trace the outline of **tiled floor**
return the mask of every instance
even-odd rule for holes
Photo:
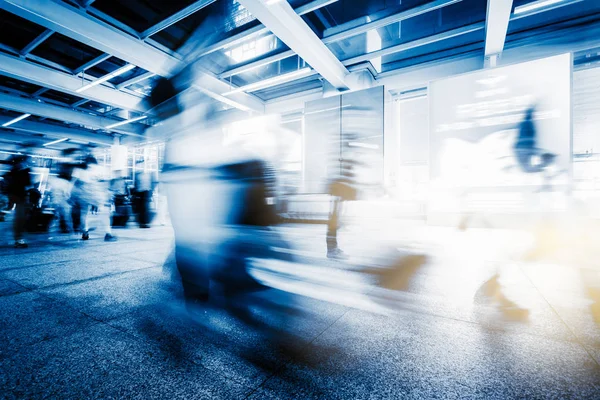
[[[532,237],[522,232],[471,230],[466,232],[401,223],[394,227],[348,227],[340,233],[340,243],[350,257],[347,262],[325,260],[324,226],[286,226],[279,229],[293,247],[297,262],[283,273],[274,273],[264,279],[279,288],[255,292],[234,306],[217,296],[209,304],[189,312],[182,306],[179,282],[171,277],[174,266],[172,229],[165,228],[118,230],[119,242],[106,244],[99,233],[86,243],[73,236],[33,235],[29,249],[10,248],[6,222],[0,225],[0,398],[151,398],[214,399],[275,398],[281,399],[520,398],[600,398],[600,333],[599,306],[600,270],[591,262],[584,266],[557,264],[550,259],[523,261]],[[381,274],[381,266],[390,265],[390,260],[398,261],[392,275]]]

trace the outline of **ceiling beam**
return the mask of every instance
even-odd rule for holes
[[[166,19],[156,24],[142,32],[139,35],[141,39],[145,39],[163,30],[196,12],[209,5],[215,2],[217,0],[198,0],[182,10],[172,15]]]
[[[46,40],[55,32],[49,29],[46,29],[46,30],[33,40],[20,51],[20,53],[23,57],[29,53]]]
[[[112,137],[100,134],[96,134],[80,129],[71,128],[52,124],[23,120],[10,125],[10,129],[15,131],[26,132],[36,135],[41,135],[40,137],[59,139],[66,137],[76,141],[86,143],[91,142],[99,144],[108,145],[113,144],[113,138]],[[0,117],[0,125],[11,120],[11,118],[5,117]]]
[[[50,29],[137,66],[161,76],[170,77],[182,70],[186,66],[181,61],[111,26],[92,19],[81,10],[73,8],[65,3],[60,3],[52,1],[41,2],[24,0],[1,0],[0,4],[3,9]],[[260,113],[264,112],[264,103],[256,97],[242,93],[234,99],[230,99],[230,104],[241,109],[250,109]],[[213,75],[206,71],[195,68],[198,78],[209,83],[208,87],[226,85]],[[219,92],[213,92],[205,86],[204,91],[214,99],[222,98]],[[119,106],[130,110],[135,108]]]
[[[219,50],[232,47],[240,44],[250,39],[254,36],[258,36],[269,32],[268,28],[261,24],[251,28],[216,43],[192,53],[191,58],[197,58],[205,56]],[[295,9],[295,12],[300,16],[304,15],[322,8],[328,5],[335,3],[340,0],[316,0]]]
[[[33,134],[26,132],[13,131],[6,128],[0,128],[0,147],[1,151],[5,151],[24,152],[28,153],[33,150],[42,150],[52,152],[52,149],[43,146],[43,144],[55,139],[49,139]],[[57,147],[67,148],[74,145],[72,144],[67,144],[70,142],[67,141],[59,143]],[[23,144],[27,143],[27,149],[23,149]]]
[[[345,67],[307,25],[304,21],[292,8],[287,1],[283,1],[267,4],[259,0],[237,0],[292,50],[301,57],[325,79],[333,86],[338,89],[348,89],[346,82],[346,77],[349,73]]]
[[[508,26],[512,10],[513,0],[488,0],[486,21],[485,56],[487,57],[500,55],[503,51],[507,33]]]
[[[96,116],[67,108],[41,102],[36,100],[0,93],[0,108],[8,109],[38,116],[92,127],[96,129],[106,129],[104,127],[119,121],[114,119],[103,117],[105,116]],[[138,135],[142,135],[146,126],[131,124],[130,125],[118,127],[110,130],[121,134]]]
[[[81,93],[75,91],[82,86],[80,78],[29,62],[28,61],[0,53],[0,73],[14,78],[32,83],[36,85],[71,94],[78,97],[84,97],[91,100],[116,107],[143,112],[145,108],[140,98],[101,85],[95,86]]]
[[[172,69],[177,67],[177,60],[167,57],[162,53],[148,46],[144,46],[140,41],[116,29],[95,21],[84,13],[64,3],[49,1],[43,2],[23,0],[3,0],[1,4],[4,9],[21,17],[62,34],[68,37],[145,69],[167,77]]]

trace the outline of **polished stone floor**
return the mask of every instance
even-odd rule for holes
[[[233,302],[215,295],[209,304],[187,309],[182,306],[178,280],[173,277],[172,231],[169,227],[118,230],[119,242],[106,244],[97,233],[86,243],[73,236],[34,235],[28,249],[14,249],[8,245],[7,222],[0,225],[0,398],[96,398],[269,399],[590,398],[600,399],[600,258],[590,255],[581,262],[569,263],[569,255],[543,248],[542,254],[532,252],[532,234],[504,231],[433,228],[410,223],[386,227],[349,227],[340,233],[340,243],[350,258],[344,262],[325,259],[324,226],[286,226],[279,229],[292,245],[298,261],[284,272],[260,275],[276,289],[259,290]],[[390,262],[384,255],[391,249],[401,254],[392,274],[381,268]]]

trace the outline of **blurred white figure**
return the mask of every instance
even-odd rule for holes
[[[104,241],[115,241],[116,237],[112,235],[110,219],[110,209],[109,186],[104,169],[93,156],[88,156],[86,159],[87,168],[75,169],[74,174],[75,181],[74,190],[81,204],[81,222],[83,229],[82,240],[89,240],[89,219],[90,209],[95,206],[98,210],[97,219],[98,228],[103,230],[105,234]]]

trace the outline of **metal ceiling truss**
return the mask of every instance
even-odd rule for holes
[[[81,93],[75,91],[82,86],[81,79],[77,77],[46,67],[32,63],[20,58],[0,53],[0,73],[16,79],[22,80],[36,85],[66,93],[116,107],[144,112],[144,108],[140,98],[102,85],[95,86]]]
[[[266,4],[259,0],[237,0],[278,37],[283,42],[301,57],[325,79],[333,86],[338,89],[348,89],[346,78],[349,72],[325,44],[320,40],[299,15],[295,12],[287,2],[282,1]]]
[[[250,39],[255,36],[259,36],[270,32],[268,28],[261,24],[251,28],[202,49],[199,49],[191,54],[190,58],[202,57],[217,51],[236,46]],[[316,0],[293,10],[300,16],[307,14],[331,4],[335,3],[340,0]]]
[[[24,56],[28,54],[47,39],[55,32],[49,29],[47,29],[32,41],[20,51],[20,55]]]
[[[397,13],[369,23],[347,29],[325,37],[322,40],[323,43],[328,44],[343,40],[353,36],[363,34],[373,29],[376,29],[393,23],[398,22],[463,1],[461,0],[436,0],[414,8]],[[225,79],[238,74],[244,73],[268,64],[264,61],[274,62],[296,55],[293,50],[288,50],[278,54],[243,65],[229,70],[219,75],[220,78]],[[344,63],[347,66],[352,64]],[[265,28],[266,32],[269,29]]]
[[[113,142],[113,138],[109,136],[100,134],[95,134],[82,129],[78,129],[52,124],[23,120],[10,125],[10,130],[25,132],[47,138],[60,139],[65,137],[82,142],[92,142],[105,145],[111,145]],[[11,120],[11,118],[5,117],[0,117],[0,125]]]
[[[102,116],[95,116],[88,113],[74,110],[65,107],[50,104],[36,100],[0,93],[0,108],[6,109],[67,122],[94,128],[107,130],[105,127],[120,121]],[[131,135],[142,135],[144,130],[142,126],[131,124],[109,130],[117,133]],[[72,105],[77,108],[77,103],[81,103],[81,101]]]
[[[200,0],[193,3],[187,7],[164,20],[140,33],[139,32],[140,39],[145,39],[163,30],[196,12],[205,7],[215,2],[217,0]]]
[[[64,3],[58,3],[53,1],[43,2],[35,2],[24,0],[2,0],[1,6],[8,11],[99,50],[112,55],[155,74],[167,77],[171,76],[186,66],[181,61],[113,27],[92,19],[86,14]],[[230,87],[208,72],[195,68],[197,79],[202,81],[204,91],[210,96],[218,100],[222,98],[221,93],[226,92]],[[251,110],[260,113],[264,112],[264,103],[256,97],[244,93],[240,93],[229,98],[227,103],[243,110]],[[138,110],[143,109],[138,99],[134,108],[113,102],[100,101],[114,106],[131,110]],[[100,85],[85,92],[85,97],[90,98],[88,91],[102,87]],[[119,91],[113,91],[122,95],[133,96]]]

